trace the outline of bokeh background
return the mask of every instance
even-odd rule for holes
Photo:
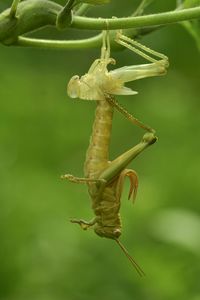
[[[114,241],[99,238],[91,231],[84,232],[77,226],[68,222],[71,217],[90,219],[93,215],[86,187],[59,180],[62,173],[71,173],[78,176],[83,176],[83,165],[94,116],[95,103],[70,100],[66,93],[66,84],[72,75],[85,73],[93,60],[99,56],[99,49],[62,51],[56,51],[0,46],[0,244],[0,299],[7,300],[89,300],[95,299],[124,300],[133,299],[176,300],[200,300],[200,181],[200,116],[199,90],[200,76],[200,55],[192,38],[180,25],[170,25],[145,37],[141,41],[152,48],[168,55],[170,62],[170,68],[167,76],[142,80],[129,84],[140,93],[133,97],[118,97],[119,101],[133,114],[156,129],[159,141],[131,163],[130,167],[135,169],[139,175],[139,189],[136,203],[133,207],[127,200],[128,182],[123,193],[121,213],[123,222],[123,234],[121,240],[146,272],[147,276],[141,280]],[[116,112],[114,120],[110,156],[111,160],[137,143],[144,132],[131,124]],[[89,16],[125,16],[131,13],[139,1],[122,1],[91,10]],[[59,35],[53,28],[41,31],[37,36],[72,38],[91,36],[90,32],[68,30]],[[128,50],[112,53],[119,66],[145,62]],[[175,1],[155,1],[150,10],[154,12],[175,8]],[[0,7],[1,11],[10,5],[11,1],[4,1]]]

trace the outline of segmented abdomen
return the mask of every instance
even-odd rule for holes
[[[90,144],[86,155],[86,159],[84,167],[84,171],[87,178],[98,179],[103,170],[108,167],[109,161],[109,147],[112,125],[113,111],[113,107],[105,100],[97,101],[97,106],[94,124],[92,134],[90,140]],[[116,190],[117,178],[115,181],[106,186],[100,197],[99,196],[99,185],[95,183],[88,183],[88,190],[92,200],[92,208],[96,216],[96,224],[94,230],[98,235],[110,238],[114,238],[118,237],[121,233],[121,224],[119,212],[120,206],[120,200],[116,196]]]
[[[98,176],[102,171],[104,169],[108,166],[109,152],[109,147],[112,125],[113,111],[113,107],[106,101],[102,100],[97,102],[97,106],[95,116],[95,120],[93,126],[92,135],[91,135],[89,147],[86,154],[86,158],[84,166],[84,172],[86,178],[98,178]]]
[[[92,207],[96,216],[97,216],[96,220],[96,224],[94,229],[96,233],[100,236],[110,238],[116,238],[120,236],[121,232],[121,220],[119,212],[120,208],[120,203],[119,198],[117,201],[116,193],[115,195],[116,191],[115,187],[116,183],[115,181],[113,184],[109,184],[109,186],[107,186],[102,194],[101,201],[99,201],[98,197],[94,197]]]

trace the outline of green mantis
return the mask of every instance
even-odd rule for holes
[[[145,274],[118,239],[121,234],[121,221],[119,212],[121,203],[120,202],[124,184],[124,181],[127,176],[130,180],[130,185],[129,198],[135,199],[138,185],[138,177],[135,171],[127,168],[131,161],[148,147],[156,142],[155,130],[141,122],[131,115],[115,101],[114,95],[134,95],[138,93],[123,85],[127,82],[147,77],[164,75],[168,66],[168,58],[164,55],[148,48],[118,32],[116,36],[116,42],[138,54],[148,60],[150,64],[135,65],[127,66],[108,71],[107,66],[110,64],[114,65],[115,61],[110,55],[110,45],[108,31],[103,31],[103,41],[100,59],[96,59],[92,64],[88,72],[81,77],[77,76],[73,76],[69,82],[67,87],[68,95],[72,98],[78,98],[97,102],[96,113],[89,145],[84,166],[84,178],[79,178],[69,174],[63,175],[62,178],[77,183],[86,183],[88,186],[88,191],[92,201],[92,206],[95,216],[91,221],[78,220],[74,219],[70,222],[79,224],[81,228],[85,230],[92,227],[97,235],[115,240],[128,258],[139,274]],[[111,135],[113,112],[115,107],[120,112],[129,120],[146,131],[141,141],[135,146],[112,161],[109,161],[109,144]]]

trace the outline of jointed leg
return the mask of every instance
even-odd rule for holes
[[[114,98],[109,95],[106,98],[107,101],[121,113],[130,121],[135,125],[136,125],[145,130],[149,132],[151,132],[155,134],[155,130],[153,129],[149,126],[143,123],[133,116],[117,102]]]
[[[87,230],[88,228],[93,226],[94,224],[95,226],[96,221],[96,217],[90,221],[86,221],[81,219],[80,220],[74,219],[69,220],[73,223],[79,224],[83,230]]]
[[[96,185],[98,189],[98,198],[100,198],[105,188],[107,182],[103,179],[82,178],[76,177],[70,174],[66,174],[61,176],[61,179],[66,179],[72,182],[77,183],[84,183],[88,184],[92,183],[96,184]],[[96,222],[96,217],[90,221],[86,221],[81,219],[80,220],[74,219],[69,220],[73,223],[76,223],[80,225],[83,230],[87,230],[89,227],[93,226]]]
[[[116,176],[119,176],[120,174],[132,161],[134,159],[148,147],[156,142],[157,138],[153,133],[147,132],[143,137],[142,141],[132,148],[116,158],[116,159],[111,162],[110,163],[108,167],[100,174],[99,179],[104,179],[108,185]]]
[[[110,57],[110,43],[109,32],[107,29],[106,34],[106,47],[105,58],[107,61]]]
[[[105,54],[107,50],[106,43],[106,31],[104,31],[106,30],[102,31],[102,40],[101,55],[101,59],[105,59],[106,54],[105,56]]]
[[[108,30],[103,30],[102,35],[102,42],[101,55],[101,59],[105,59],[106,60],[110,58],[110,45],[109,34]]]
[[[92,64],[88,71],[88,73],[93,73],[98,67],[101,63],[101,69],[102,67],[105,69],[109,63],[114,64],[115,64],[115,60],[114,59],[110,57],[110,44],[109,35],[108,31],[105,31],[105,29],[102,33],[102,41],[101,56],[100,58],[95,60]]]
[[[84,178],[76,177],[70,174],[66,174],[61,176],[61,179],[66,179],[70,181],[70,182],[77,183],[92,184],[96,184],[96,186],[98,190],[98,199],[101,199],[102,194],[106,186],[107,182],[104,178],[97,179],[89,178]]]
[[[103,62],[104,60],[105,65],[104,67],[106,68],[108,64],[115,64],[115,60],[114,59],[110,57],[110,44],[109,31],[107,30],[103,30],[102,35],[102,41],[101,56],[100,60]]]
[[[147,54],[149,54],[154,55],[154,56],[160,58],[165,64],[167,68],[168,64],[168,57],[163,54],[153,50],[149,48],[130,38],[124,35],[120,32],[118,32],[116,36],[116,42],[129,49],[139,55],[143,57],[149,61],[154,63],[160,61],[156,59]],[[144,53],[145,50],[146,53]],[[140,49],[137,49],[138,48]]]
[[[95,184],[100,185],[105,182],[103,179],[98,179],[88,178],[84,178],[76,177],[70,174],[64,174],[66,175],[62,175],[61,178],[62,179],[66,179],[70,181],[70,182],[77,183],[85,183],[83,184],[92,183],[97,183]]]
[[[89,69],[88,72],[88,74],[93,73],[93,71],[97,68],[101,61],[101,59],[96,59],[92,64]]]

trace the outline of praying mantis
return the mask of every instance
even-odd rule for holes
[[[150,63],[146,64],[126,66],[109,71],[107,67],[110,64],[115,65],[115,60],[110,57],[110,43],[108,30],[102,32],[103,39],[100,58],[94,61],[86,74],[80,77],[76,75],[72,77],[68,84],[67,90],[68,94],[71,98],[78,98],[85,100],[96,101],[97,105],[94,123],[89,145],[84,166],[84,178],[76,177],[70,174],[63,175],[60,177],[75,183],[86,183],[88,186],[88,191],[92,201],[92,206],[95,216],[91,221],[72,219],[71,222],[79,224],[81,228],[85,230],[92,227],[97,235],[115,240],[140,275],[144,275],[143,271],[119,240],[121,234],[120,201],[124,185],[125,176],[130,179],[129,200],[131,197],[135,200],[138,184],[138,177],[136,171],[126,168],[130,163],[134,159],[147,148],[156,142],[157,138],[155,134],[155,130],[141,122],[126,111],[115,99],[115,95],[134,95],[138,93],[123,85],[127,82],[148,77],[164,75],[169,64],[166,56],[158,52],[154,51],[122,34],[119,30],[116,35],[116,42],[148,60]],[[130,121],[146,131],[141,141],[136,145],[112,161],[109,161],[109,144],[111,135],[113,112],[115,107],[120,112]]]

